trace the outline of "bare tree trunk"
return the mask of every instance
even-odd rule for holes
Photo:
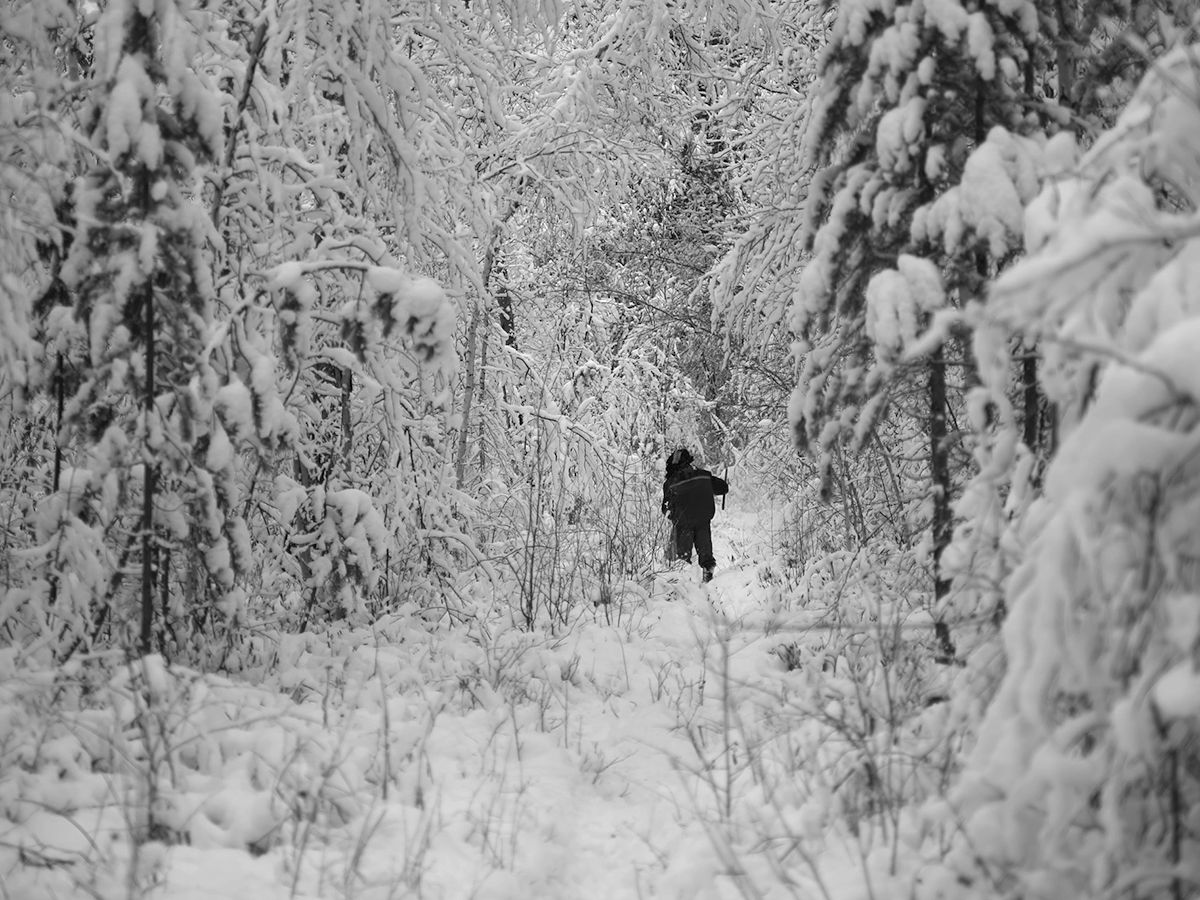
[[[471,415],[476,387],[476,350],[481,312],[481,303],[477,300],[473,305],[472,312],[467,334],[463,403],[455,459],[455,474],[456,486],[461,489],[464,484],[466,461],[469,439]],[[485,262],[485,274],[489,268],[489,264]]]
[[[1035,352],[1032,348],[1026,348],[1022,360],[1023,424],[1023,441],[1030,450],[1035,453],[1039,451],[1041,442],[1040,413],[1041,402],[1037,379],[1037,360]]]
[[[156,469],[148,446],[144,446],[143,464],[144,476],[141,527],[142,558],[141,563],[141,607],[140,642],[143,655],[148,655],[153,652],[153,592],[156,580],[154,553],[155,547],[153,512],[156,484]],[[147,283],[144,290],[144,325],[146,333],[145,372],[143,410],[146,420],[143,426],[148,432],[155,405],[155,327],[153,287]]]
[[[1025,345],[1021,358],[1021,372],[1023,424],[1023,441],[1031,453],[1040,460],[1046,450],[1043,417],[1044,399],[1038,383],[1038,351],[1035,345]],[[1035,74],[1034,63],[1032,55],[1025,68],[1025,91],[1027,96],[1035,96]],[[1073,76],[1073,62],[1069,70],[1061,67],[1068,51],[1059,46],[1059,66],[1060,90],[1065,79],[1070,91],[1070,81]],[[1075,16],[1064,8],[1063,13],[1065,21],[1071,28],[1075,28]],[[1041,466],[1037,465],[1034,470],[1033,478],[1036,484],[1040,484]]]
[[[484,329],[480,350],[479,383],[478,392],[482,403],[486,403],[487,393],[487,374],[489,339],[488,329]],[[480,472],[487,472],[487,461],[484,423],[482,418],[479,423],[479,451],[478,464]]]
[[[928,383],[930,408],[928,425],[931,484],[933,495],[933,515],[932,519],[935,633],[942,656],[947,661],[954,660],[955,650],[948,625],[941,619],[941,607],[950,590],[950,581],[942,572],[942,556],[950,542],[952,530],[951,496],[952,491],[948,449],[946,367],[944,347],[939,347],[930,358]]]
[[[478,350],[480,325],[484,314],[481,302],[477,301],[473,307],[467,335],[466,367],[462,416],[455,458],[456,485],[461,488],[464,482],[470,431],[470,417],[477,389],[483,378],[482,373],[478,376],[476,362]],[[511,295],[508,290],[503,264],[497,261],[497,246],[500,236],[498,228],[483,259],[482,278],[485,295],[492,294],[493,276],[498,270],[501,276],[500,285],[494,294],[499,312],[501,326],[505,332],[507,346],[516,348],[515,321]],[[483,339],[482,365],[486,365],[487,336],[485,332]],[[515,204],[500,220],[505,222],[516,208]]]
[[[60,352],[56,357],[54,380],[56,410],[54,444],[54,455],[52,481],[50,488],[50,494],[57,492],[60,488],[63,457],[61,434],[65,405],[64,362]],[[49,606],[53,607],[57,602],[59,586],[58,555],[56,550],[54,567],[49,574]]]
[[[340,374],[340,387],[341,391],[340,404],[342,439],[341,451],[342,473],[348,484],[352,469],[351,462],[351,455],[353,447],[353,441],[351,409],[351,399],[353,387],[353,374],[350,368],[342,367]]]
[[[171,553],[169,548],[160,548],[158,555],[159,612],[161,623],[159,631],[159,651],[166,659],[167,653],[167,631],[171,628],[170,605],[170,575]],[[172,628],[172,636],[177,638]]]
[[[1058,85],[1058,104],[1066,109],[1072,107],[1076,100],[1076,83],[1078,75],[1078,63],[1075,44],[1075,32],[1079,25],[1079,17],[1075,5],[1075,0],[1059,0],[1060,32],[1057,48],[1056,66]]]
[[[495,292],[495,296],[499,313],[499,323],[505,334],[505,345],[517,349],[517,344],[515,325],[515,313],[512,301],[512,297],[508,287],[506,269],[502,260],[495,265],[500,277],[498,287]]]

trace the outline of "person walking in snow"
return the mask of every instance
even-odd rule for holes
[[[691,562],[693,545],[697,554],[697,561],[703,572],[703,581],[710,581],[715,567],[710,524],[715,512],[715,496],[724,496],[728,491],[728,483],[704,469],[693,466],[693,457],[685,447],[671,453],[666,462],[666,475],[663,486],[662,512],[671,519],[674,536],[674,558]]]

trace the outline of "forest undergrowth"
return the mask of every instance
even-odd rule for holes
[[[703,588],[695,568],[659,569],[641,583],[526,624],[519,579],[499,593],[487,582],[459,585],[468,608],[455,620],[410,608],[366,628],[330,627],[319,633],[258,635],[247,667],[233,675],[204,674],[150,657],[97,654],[51,670],[11,647],[0,657],[0,896],[13,897],[501,898],[506,897],[883,897],[892,879],[907,876],[921,829],[914,803],[940,787],[951,770],[939,666],[931,665],[929,617],[911,605],[904,583],[883,584],[852,559],[824,559],[803,569],[788,564],[780,509],[718,513],[718,578]]]

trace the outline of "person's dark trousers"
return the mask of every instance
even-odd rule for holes
[[[697,523],[681,521],[677,525],[677,554],[679,558],[690,560],[693,546],[697,552],[697,560],[701,568],[709,570],[715,568],[715,561],[713,553],[710,522],[706,521]]]

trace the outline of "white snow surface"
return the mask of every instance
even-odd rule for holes
[[[1161,715],[1167,719],[1200,718],[1200,670],[1191,659],[1177,664],[1162,676],[1154,686],[1153,695],[1157,707]]]
[[[762,512],[720,511],[714,529],[719,574],[706,588],[694,566],[665,572],[637,588],[621,608],[595,607],[559,633],[520,630],[499,612],[470,626],[432,626],[415,613],[397,616],[367,633],[289,635],[270,644],[261,673],[231,679],[167,667],[156,658],[116,671],[113,708],[79,712],[73,728],[29,727],[39,719],[20,698],[37,685],[19,678],[12,654],[0,655],[0,730],[5,751],[24,763],[0,774],[0,867],[9,897],[129,896],[130,886],[162,900],[322,898],[687,898],[806,896],[853,900],[871,895],[861,871],[888,855],[888,847],[866,847],[833,825],[830,796],[773,794],[749,775],[743,736],[798,726],[780,713],[776,693],[792,677],[773,650],[795,638],[805,611],[786,608],[779,587],[763,577]],[[747,847],[770,816],[785,816],[805,852],[790,857],[794,893],[786,892]],[[173,837],[133,845],[129,825],[145,821],[147,746],[161,757],[156,817]],[[157,744],[129,726],[148,701]],[[780,778],[774,785],[796,785],[811,761],[799,756],[796,778]],[[887,896],[888,877],[876,870],[873,896]],[[737,781],[731,820],[722,791]],[[721,835],[748,835],[739,849]],[[742,726],[728,740],[730,715]]]

